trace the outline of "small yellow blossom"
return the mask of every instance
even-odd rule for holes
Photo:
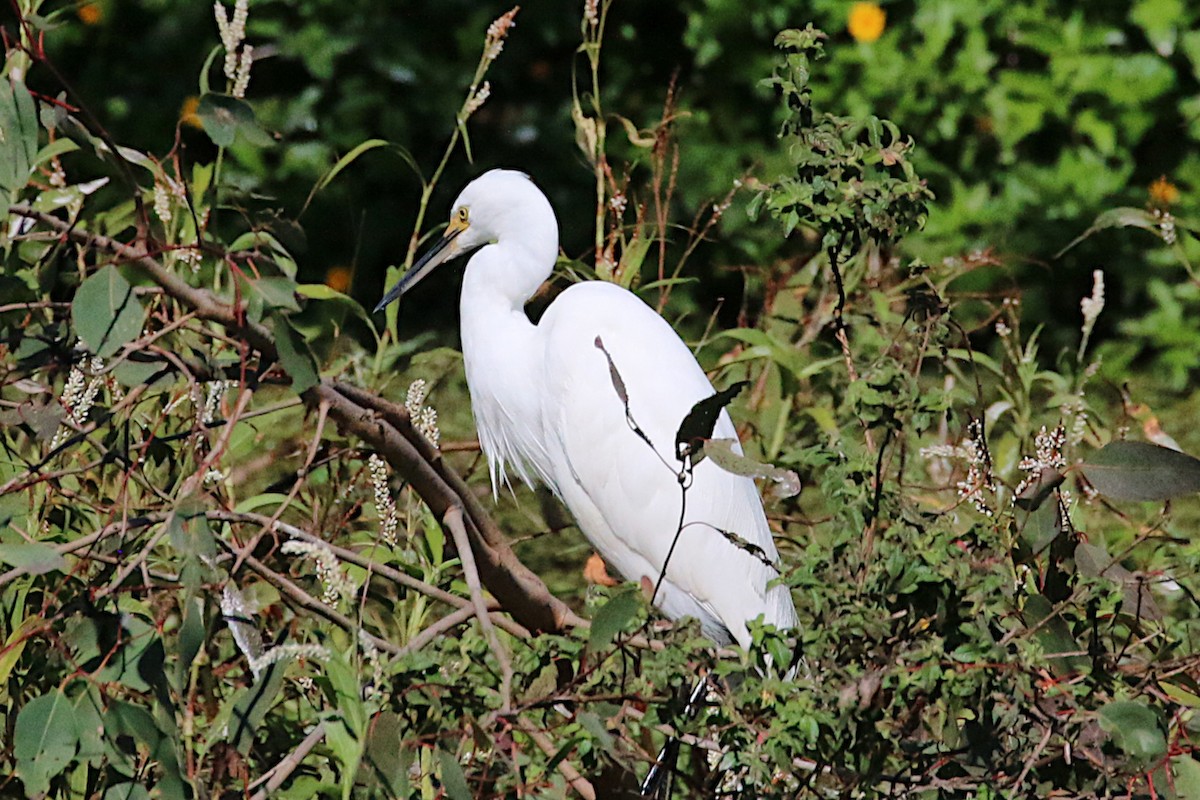
[[[203,128],[202,123],[197,113],[199,98],[196,96],[189,96],[184,101],[181,107],[180,114],[180,123],[197,128]]]
[[[1151,204],[1160,208],[1165,208],[1178,202],[1180,195],[1179,189],[1165,175],[1158,178],[1150,184],[1148,192]]]
[[[873,2],[857,2],[850,8],[847,27],[852,37],[857,41],[867,43],[875,42],[881,37],[886,25],[886,12],[877,4]]]
[[[76,13],[79,19],[86,25],[92,26],[97,25],[103,20],[104,14],[103,8],[97,3],[88,3],[79,6]]]

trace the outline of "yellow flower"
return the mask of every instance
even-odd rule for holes
[[[1174,204],[1179,200],[1180,192],[1177,186],[1167,179],[1165,175],[1158,178],[1150,184],[1148,192],[1151,204],[1157,207],[1164,208]]]
[[[79,6],[76,13],[79,19],[86,25],[93,26],[99,24],[102,20],[104,15],[103,10],[99,4],[95,3],[88,3]]]
[[[328,269],[325,278],[325,284],[336,291],[345,294],[350,287],[352,281],[353,273],[351,268],[344,266],[333,266]]]
[[[184,101],[181,107],[180,114],[180,123],[197,128],[203,128],[202,123],[197,113],[199,98],[195,96],[189,96]]]
[[[886,12],[877,4],[873,2],[857,2],[850,8],[847,27],[852,37],[857,41],[867,43],[874,42],[880,38],[886,26]]]

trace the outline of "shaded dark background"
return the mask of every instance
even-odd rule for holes
[[[748,170],[767,180],[786,166],[774,140],[779,118],[773,92],[760,84],[776,63],[771,41],[781,28],[812,22],[830,33],[829,52],[814,81],[817,102],[833,113],[874,113],[894,120],[917,141],[916,163],[937,196],[926,231],[906,242],[909,253],[930,261],[988,250],[1000,264],[977,272],[959,287],[972,292],[1020,285],[1030,323],[1047,323],[1051,345],[1066,348],[1077,335],[1079,298],[1090,291],[1092,269],[1107,268],[1110,304],[1138,313],[1156,302],[1150,289],[1154,274],[1173,269],[1148,235],[1129,231],[1102,232],[1056,260],[1054,255],[1109,207],[1146,205],[1151,182],[1167,176],[1185,213],[1194,207],[1190,190],[1198,176],[1200,41],[1191,33],[1198,11],[1140,1],[1078,8],[1072,3],[884,4],[888,25],[879,41],[856,41],[848,26],[849,2],[690,0],[679,4],[615,3],[610,13],[601,69],[604,108],[646,129],[658,119],[672,76],[677,76],[683,118],[678,127],[681,152],[675,219],[686,220]],[[405,149],[428,175],[439,160],[480,52],[486,28],[509,5],[456,2],[390,4],[373,0],[252,3],[247,37],[258,53],[247,98],[278,143],[269,148],[234,147],[225,176],[240,189],[231,200],[253,224],[298,215],[312,186],[337,158],[368,138],[383,138]],[[523,6],[501,54],[490,70],[491,97],[469,124],[474,162],[452,158],[428,212],[426,229],[443,218],[454,195],[474,175],[499,164],[525,170],[546,190],[558,212],[567,256],[590,258],[592,175],[575,141],[570,114],[572,67],[586,84],[587,61],[577,53],[583,4],[535,2]],[[104,0],[86,7],[57,6],[57,25],[46,34],[48,52],[117,140],[159,156],[168,152],[184,103],[199,94],[198,73],[219,39],[209,3]],[[299,220],[303,244],[297,247],[303,280],[341,282],[350,270],[350,292],[369,308],[381,292],[385,267],[403,260],[419,197],[419,182],[399,155],[379,149],[361,157],[320,193]],[[742,211],[743,192],[714,242],[701,248],[688,269],[702,281],[692,295],[702,309],[742,290],[741,265],[763,266],[796,255],[802,244],[784,242],[770,220],[749,221]],[[452,329],[454,277],[441,277],[409,306],[405,324]],[[642,155],[627,143],[618,120],[609,117],[610,158],[632,160],[635,183],[649,174]],[[210,161],[216,152],[201,129],[180,125],[183,161]],[[1100,339],[1116,334],[1109,314],[1100,320]],[[1130,360],[1163,345],[1152,342],[1127,354]],[[219,58],[210,73],[214,88],[222,87]]]

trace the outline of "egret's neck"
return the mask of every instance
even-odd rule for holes
[[[526,482],[535,477],[548,480],[547,460],[541,440],[540,378],[544,357],[538,331],[525,314],[524,304],[552,271],[554,252],[537,254],[525,247],[492,243],[474,254],[466,268],[460,304],[462,347],[467,380],[472,399],[472,408],[482,445],[490,464],[494,489],[505,482],[505,464],[511,466]]]

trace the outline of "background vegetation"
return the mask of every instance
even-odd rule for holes
[[[1176,0],[1145,0],[1085,9],[1054,2],[739,2],[539,4],[520,10],[471,3],[259,2],[248,8],[162,2],[68,4],[12,0],[0,97],[0,199],[4,212],[0,287],[0,675],[0,795],[22,797],[612,797],[636,784],[668,732],[683,733],[678,796],[1200,796],[1197,503],[1200,443],[1192,385],[1200,354],[1195,191],[1200,175],[1200,11]],[[796,632],[759,631],[756,653],[713,653],[694,626],[659,622],[636,590],[583,574],[589,552],[554,501],[523,489],[493,505],[472,428],[456,337],[453,269],[383,320],[364,313],[437,225],[462,182],[495,164],[527,169],[548,192],[561,218],[564,250],[554,282],[530,304],[534,315],[569,281],[599,277],[633,287],[685,332],[718,387],[751,381],[733,408],[750,453],[801,475],[800,496],[766,501],[802,623]],[[699,669],[735,680],[694,719],[678,712]]]

